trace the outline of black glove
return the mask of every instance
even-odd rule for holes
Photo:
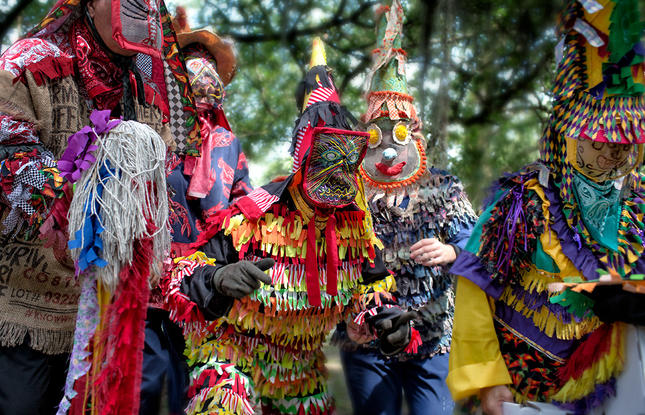
[[[417,318],[417,313],[413,311],[405,312],[399,308],[387,308],[373,316],[368,317],[367,322],[375,330],[380,342],[380,350],[383,355],[388,356],[396,354],[402,351],[409,344],[411,333],[411,321]]]
[[[243,260],[232,264],[226,265],[216,271],[212,278],[212,285],[216,291],[227,296],[235,298],[242,298],[250,294],[260,287],[260,281],[268,285],[272,282],[270,276],[263,272],[269,269],[274,265],[275,261],[270,258],[265,258],[255,262],[247,261]]]
[[[645,325],[645,294],[634,293],[623,290],[622,286],[618,285],[597,285],[591,293],[584,292],[586,295],[594,300],[593,310],[600,320],[606,323],[611,323],[616,321],[620,321],[637,325]]]

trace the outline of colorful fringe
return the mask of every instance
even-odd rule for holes
[[[273,281],[271,285],[262,285],[250,295],[234,302],[228,314],[214,322],[207,322],[192,302],[179,291],[182,279],[199,267],[214,264],[200,252],[178,259],[164,286],[165,296],[173,319],[182,323],[187,340],[187,355],[192,368],[189,413],[208,413],[219,410],[225,413],[252,414],[254,393],[263,398],[263,407],[284,413],[321,414],[331,412],[332,404],[326,396],[324,356],[321,350],[323,342],[336,325],[369,304],[392,298],[388,292],[396,288],[392,278],[366,286],[361,284],[363,263],[373,261],[375,235],[364,225],[365,216],[363,211],[337,211],[335,229],[338,259],[336,295],[327,294],[327,268],[319,266],[320,306],[311,306],[307,292],[305,261],[308,254],[305,241],[308,226],[315,226],[319,264],[325,264],[327,255],[323,223],[313,223],[301,211],[291,211],[281,204],[275,204],[256,220],[251,221],[233,208],[208,217],[208,227],[199,236],[197,246],[214,237],[230,238],[241,259],[252,260],[271,256],[277,262],[268,273]]]

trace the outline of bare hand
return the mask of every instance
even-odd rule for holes
[[[415,262],[424,266],[433,266],[450,264],[456,260],[456,254],[454,248],[450,245],[444,244],[435,238],[427,238],[417,242],[410,247],[411,252],[410,256]]]
[[[347,333],[349,338],[356,343],[363,344],[371,341],[377,338],[371,333],[367,324],[360,325],[356,323],[353,320],[347,323]]]
[[[498,385],[482,389],[480,394],[483,412],[488,415],[503,415],[502,408],[503,402],[514,402],[512,394],[509,388],[505,385]]]

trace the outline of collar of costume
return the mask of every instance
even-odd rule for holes
[[[319,272],[317,227],[324,224],[327,280],[326,289],[327,294],[335,297],[338,293],[338,270],[339,262],[336,229],[336,222],[335,209],[323,212],[317,208],[311,209],[303,196],[302,196],[298,185],[289,187],[290,193],[297,209],[301,211],[305,217],[310,218],[307,227],[307,248],[305,258],[306,285],[310,305],[317,307],[321,306],[320,284]]]
[[[76,57],[79,78],[89,98],[93,100],[98,110],[112,110],[117,106],[123,94],[123,86],[122,79],[124,72],[124,66],[116,63],[112,55],[103,47],[101,39],[95,36],[95,32],[82,19],[78,19],[73,25],[70,34],[70,41]]]

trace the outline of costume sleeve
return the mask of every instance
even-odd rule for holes
[[[230,201],[232,201],[242,196],[249,194],[253,189],[251,184],[246,156],[242,150],[240,142],[236,138],[235,142],[238,148],[239,152],[233,183],[231,188]]]
[[[228,264],[237,262],[238,255],[233,246],[231,239],[222,233],[218,233],[205,244],[202,249],[203,254],[209,260],[201,262],[192,273],[184,276],[181,282],[181,292],[189,297],[192,302],[194,302],[207,320],[214,320],[228,313],[233,303],[234,299],[218,292],[212,285],[212,280],[213,276],[218,269]]]
[[[392,294],[396,289],[396,283],[394,278],[386,267],[382,259],[382,250],[375,248],[376,254],[374,259],[374,263],[365,262],[363,266],[363,279],[359,287],[359,307],[360,311],[353,318],[355,323],[361,325],[365,323],[365,319],[367,315],[375,315],[384,308],[397,307],[395,299]]]
[[[44,221],[55,199],[62,196],[65,181],[60,175],[53,155],[41,143],[38,119],[31,103],[31,97],[26,86],[20,82],[13,83],[10,72],[0,71],[0,202],[9,208],[10,212],[3,223],[7,233],[25,222],[35,229]]]
[[[455,250],[457,256],[465,247],[472,232],[474,228],[474,222],[466,222],[461,225],[458,232],[451,238],[447,240],[447,243],[452,246]]]
[[[478,393],[483,388],[498,385],[510,384],[511,380],[500,350],[493,323],[492,311],[487,296],[477,285],[465,278],[458,276],[453,332],[451,348],[449,359],[449,371],[446,381],[454,400],[459,400]]]

